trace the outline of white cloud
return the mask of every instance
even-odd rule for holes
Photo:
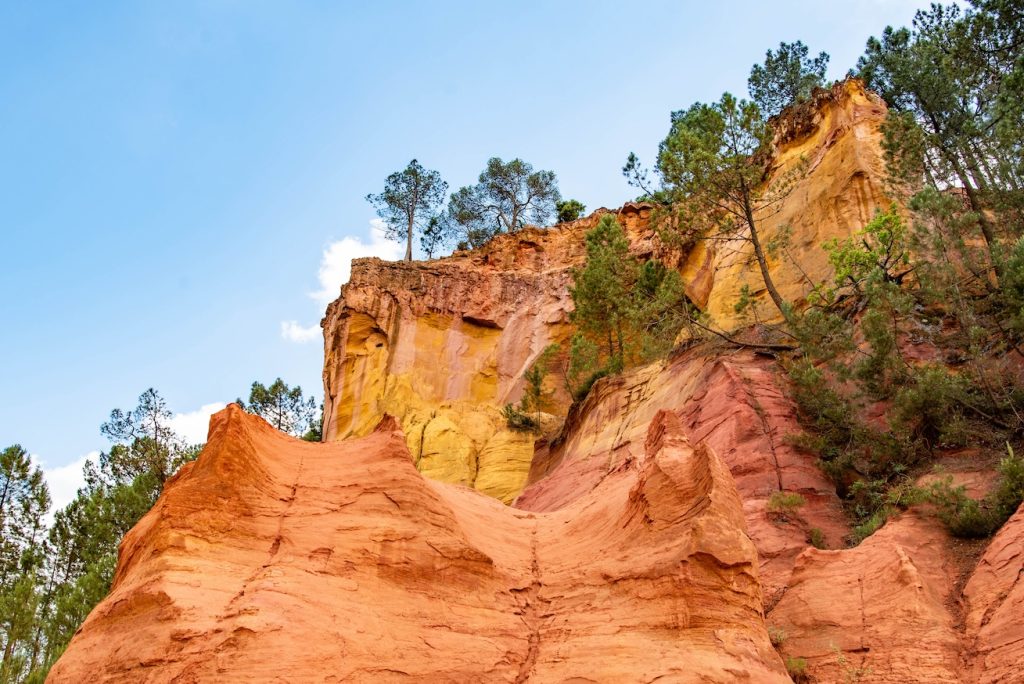
[[[281,321],[281,334],[284,339],[294,342],[301,343],[310,342],[320,337],[321,329],[318,323],[308,327],[301,326],[297,321]]]
[[[387,260],[397,260],[404,255],[403,245],[385,238],[383,221],[379,218],[371,219],[367,235],[368,241],[355,237],[346,237],[331,243],[324,249],[318,275],[321,289],[309,295],[325,306],[339,296],[341,286],[349,280],[351,271],[351,262],[354,258],[374,256]]]
[[[187,413],[177,413],[169,420],[169,427],[190,444],[206,443],[210,416],[226,407],[226,402],[213,402],[202,406],[197,410]]]

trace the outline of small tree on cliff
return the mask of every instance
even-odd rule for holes
[[[556,205],[557,217],[558,223],[565,223],[577,220],[582,216],[585,210],[585,205],[577,200],[569,199],[570,200],[559,201]]]
[[[823,51],[814,59],[808,58],[808,47],[798,40],[794,43],[780,42],[777,52],[767,50],[764,64],[757,64],[752,67],[748,82],[748,89],[751,97],[766,115],[775,115],[791,104],[805,100],[809,97],[814,88],[823,85],[830,56]]]
[[[672,113],[670,133],[660,145],[657,166],[665,190],[680,213],[680,225],[690,230],[717,228],[721,237],[746,240],[751,246],[768,294],[784,318],[789,319],[789,309],[776,287],[769,271],[765,244],[760,231],[761,222],[780,208],[780,204],[791,192],[797,179],[804,173],[803,164],[768,185],[764,160],[768,157],[772,135],[756,104],[725,93],[716,104],[697,103],[686,110]]]
[[[312,430],[319,431],[316,420],[317,406],[314,398],[305,399],[300,385],[291,388],[278,377],[268,387],[259,382],[252,382],[248,405],[239,398],[235,401],[244,409],[263,418],[278,430],[297,436],[307,435]]]
[[[393,173],[386,179],[384,191],[379,194],[370,194],[366,196],[367,201],[374,205],[380,218],[384,220],[388,239],[406,242],[405,261],[412,261],[413,234],[418,232],[423,233],[431,226],[431,222],[443,202],[448,186],[438,172],[425,169],[414,158],[404,170]]]
[[[534,172],[532,166],[520,159],[514,159],[506,163],[496,157],[489,160],[476,185],[462,187],[450,196],[447,218],[450,225],[460,231],[464,239],[473,247],[480,246],[499,233],[519,231],[527,223],[542,225],[548,222],[555,213],[556,204],[561,199],[555,173],[543,170]]]

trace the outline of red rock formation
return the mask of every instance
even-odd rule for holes
[[[1023,504],[993,539],[977,566],[963,592],[966,612],[966,634],[971,662],[969,681],[987,684],[1024,681],[1024,506]]]
[[[708,447],[690,447],[675,416],[656,415],[645,446],[572,504],[547,514],[514,510],[469,489],[426,480],[413,468],[402,435],[393,421],[363,439],[316,445],[289,438],[233,405],[213,417],[209,442],[198,460],[170,481],[159,501],[123,541],[113,590],[93,611],[51,673],[51,682],[366,681],[496,682],[619,681],[783,682],[788,680],[764,628],[755,551],[745,532],[739,499],[727,469]]]
[[[741,496],[748,529],[758,549],[766,597],[771,597],[785,586],[795,557],[807,547],[810,528],[820,528],[830,544],[838,548],[849,531],[833,486],[816,465],[814,457],[796,449],[785,439],[800,432],[791,403],[784,397],[773,375],[774,362],[751,352],[735,352],[711,357],[703,350],[691,350],[661,364],[656,364],[598,382],[576,415],[569,417],[564,441],[543,451],[534,461],[530,484],[514,503],[515,507],[537,511],[558,510],[588,491],[609,472],[641,451],[649,424],[658,411],[671,410],[677,414],[691,443],[709,445],[730,468]],[[789,521],[770,516],[765,508],[772,494],[781,491],[799,493],[807,501]]]
[[[325,440],[365,435],[386,412],[400,419],[416,466],[434,479],[465,484],[509,503],[523,489],[534,448],[533,440],[507,430],[498,409],[522,396],[522,375],[550,342],[564,341],[571,332],[568,324],[570,271],[584,262],[584,235],[607,210],[601,210],[590,217],[548,230],[531,229],[499,236],[484,248],[425,263],[386,263],[376,259],[355,260],[350,281],[323,319],[324,337]],[[884,173],[879,128],[887,110],[883,102],[853,79],[818,93],[813,101],[786,114],[768,182],[784,177],[797,163],[806,164],[807,173],[792,187],[792,192],[760,226],[763,241],[770,242],[784,230],[793,229],[789,247],[769,264],[775,284],[786,299],[799,304],[813,282],[829,277],[831,269],[821,244],[832,237],[841,239],[862,228],[889,201],[882,192]],[[749,286],[762,321],[777,316],[751,263],[750,245],[741,238],[724,241],[700,241],[679,252],[664,248],[650,224],[651,205],[629,203],[615,213],[629,235],[632,252],[640,257],[655,256],[680,269],[689,297],[719,326],[729,329],[746,324],[733,309],[743,287]],[[554,378],[549,383],[551,413],[564,415],[570,401]]]
[[[809,670],[821,682],[856,681],[866,683],[921,682],[954,684],[961,681],[960,638],[947,605],[956,580],[956,567],[949,553],[950,536],[932,519],[908,513],[892,521],[854,549],[827,551],[809,548],[798,557],[786,591],[769,615],[769,623],[786,636],[780,647],[786,656],[806,658]]]

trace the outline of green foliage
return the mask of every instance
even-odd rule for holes
[[[506,404],[502,409],[502,415],[506,421],[506,425],[511,429],[520,432],[535,432],[539,430],[539,423],[531,416],[520,408],[513,404]]]
[[[765,62],[752,67],[748,81],[748,89],[752,99],[768,115],[775,115],[790,105],[808,99],[814,88],[823,86],[830,55],[823,52],[813,59],[808,57],[808,48],[800,40],[793,43],[780,42],[778,51],[767,50]]]
[[[999,2],[980,2],[965,11],[956,5],[934,5],[916,14],[913,28],[886,29],[879,38],[871,38],[858,65],[859,75],[889,103],[890,114],[883,131],[888,166],[893,178],[912,194],[923,184],[937,189],[960,188],[965,201],[956,211],[959,225],[955,232],[968,243],[979,237],[984,243],[989,268],[1000,269],[998,245],[1000,222],[1007,218],[1019,225],[1022,188],[1020,142],[1022,129],[1019,115],[1019,91],[1011,89],[1022,72],[1019,12],[1009,14]]]
[[[44,517],[50,508],[50,497],[41,469],[32,465],[28,452],[19,445],[13,445],[0,452],[0,643],[4,644],[0,670],[0,682],[20,681],[38,662],[40,657],[39,644],[34,636],[39,606],[39,588],[45,580],[46,545]]]
[[[579,399],[583,397],[598,378],[621,371],[625,367],[663,355],[671,348],[680,329],[692,317],[679,273],[654,260],[641,263],[630,254],[628,240],[614,215],[606,214],[586,236],[586,262],[584,267],[573,271],[573,286],[569,289],[575,306],[571,318],[578,330],[570,345],[567,376],[571,393]]]
[[[386,178],[384,191],[378,194],[370,194],[365,197],[376,209],[379,217],[384,221],[387,238],[406,242],[405,261],[412,260],[413,235],[420,232],[422,243],[429,256],[447,238],[443,223],[437,220],[437,213],[444,200],[448,186],[437,171],[426,169],[413,158],[404,170],[393,173]]]
[[[427,259],[433,259],[439,252],[445,244],[449,242],[451,237],[449,224],[446,221],[444,216],[436,215],[431,217],[421,233],[420,240],[420,246]]]
[[[773,647],[778,648],[787,641],[788,635],[787,633],[783,628],[771,625],[767,628],[769,639]]]
[[[556,207],[557,219],[558,223],[565,223],[574,221],[580,218],[585,213],[585,205],[574,199],[570,199],[557,202]]]
[[[499,233],[519,231],[525,224],[544,225],[554,216],[556,204],[561,200],[555,173],[543,170],[534,172],[531,165],[517,158],[506,163],[496,157],[489,160],[476,185],[462,187],[451,195],[446,220],[471,247],[479,247]]]
[[[827,541],[824,532],[819,528],[815,527],[810,529],[808,533],[808,542],[815,548],[824,550],[828,548]]]
[[[951,475],[931,483],[925,493],[926,499],[937,507],[939,517],[954,536],[968,538],[983,538],[993,534],[1013,515],[1024,500],[1024,459],[1016,456],[1008,446],[1008,455],[1000,461],[998,469],[999,476],[993,491],[981,501],[968,497],[963,486],[953,486]]]
[[[314,442],[318,442],[322,441],[323,414],[324,410],[322,402],[316,412],[316,418],[310,421],[308,430],[303,434],[301,438],[306,441]]]
[[[896,205],[892,204],[887,211],[878,213],[863,229],[850,238],[842,241],[830,240],[823,244],[834,271],[834,280],[837,287],[850,287],[855,295],[869,298],[876,295],[876,290],[890,283],[900,284],[908,269],[910,261],[906,227]],[[830,293],[823,295],[826,301],[835,300],[835,294]]]
[[[278,430],[297,436],[302,436],[317,431],[316,424],[317,406],[314,397],[304,399],[301,386],[289,387],[281,378],[277,378],[268,387],[259,382],[252,382],[248,403],[243,402],[240,398],[235,401],[244,409],[263,418]]]
[[[659,147],[657,169],[662,179],[663,189],[670,197],[677,215],[676,223],[692,231],[696,227],[705,231],[716,230],[722,235],[743,240],[750,245],[767,291],[778,311],[788,318],[789,309],[776,288],[768,269],[767,257],[759,229],[763,220],[778,211],[781,201],[792,192],[795,182],[806,172],[802,163],[769,185],[764,183],[766,171],[764,161],[769,156],[772,134],[755,103],[737,99],[726,92],[716,104],[697,103],[686,110],[673,112],[671,130]],[[635,160],[635,154],[627,164],[627,171]]]
[[[523,377],[525,381],[524,391],[518,406],[511,404],[506,404],[501,411],[508,427],[513,430],[523,432],[538,432],[541,426],[535,415],[545,409],[544,382],[549,373],[554,362],[560,351],[559,345],[551,344],[545,348],[530,367],[524,372]]]
[[[897,512],[923,501],[923,493],[913,486],[906,477],[902,475],[894,479],[858,480],[851,488],[849,497],[856,520],[860,522],[853,527],[852,542],[858,544],[883,526],[887,520]]]
[[[809,674],[807,668],[807,662],[805,658],[799,657],[794,657],[790,656],[785,659],[785,664],[787,672],[794,681],[799,683],[808,681]]]
[[[767,511],[770,513],[780,514],[786,516],[795,514],[797,510],[807,503],[803,496],[795,492],[775,491],[769,498],[767,504]]]
[[[933,364],[928,364],[913,368],[912,380],[895,393],[889,418],[894,428],[906,434],[919,448],[931,451],[938,447],[959,446],[966,444],[969,434],[964,407],[972,403],[974,390],[965,378],[951,373],[944,367]]]

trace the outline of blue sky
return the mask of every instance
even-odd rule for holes
[[[372,209],[362,198],[413,157],[440,172],[453,188],[473,182],[490,156],[519,157],[558,174],[562,195],[579,199],[590,209],[621,204],[633,195],[619,171],[631,149],[648,161],[668,128],[669,112],[729,91],[743,94],[749,67],[780,41],[800,40],[832,55],[831,76],[838,77],[855,62],[868,36],[890,23],[905,25],[925,2],[906,0],[699,2],[288,2],[179,0],[174,2],[4,2],[0,11],[0,309],[6,329],[1,337],[0,447],[17,442],[38,456],[67,496],[83,456],[106,445],[97,428],[115,407],[131,408],[146,387],[156,387],[181,417],[182,429],[200,434],[208,411],[277,376],[320,397],[321,337],[310,333],[343,279],[348,258],[367,252],[396,257],[401,252],[371,234]]]

